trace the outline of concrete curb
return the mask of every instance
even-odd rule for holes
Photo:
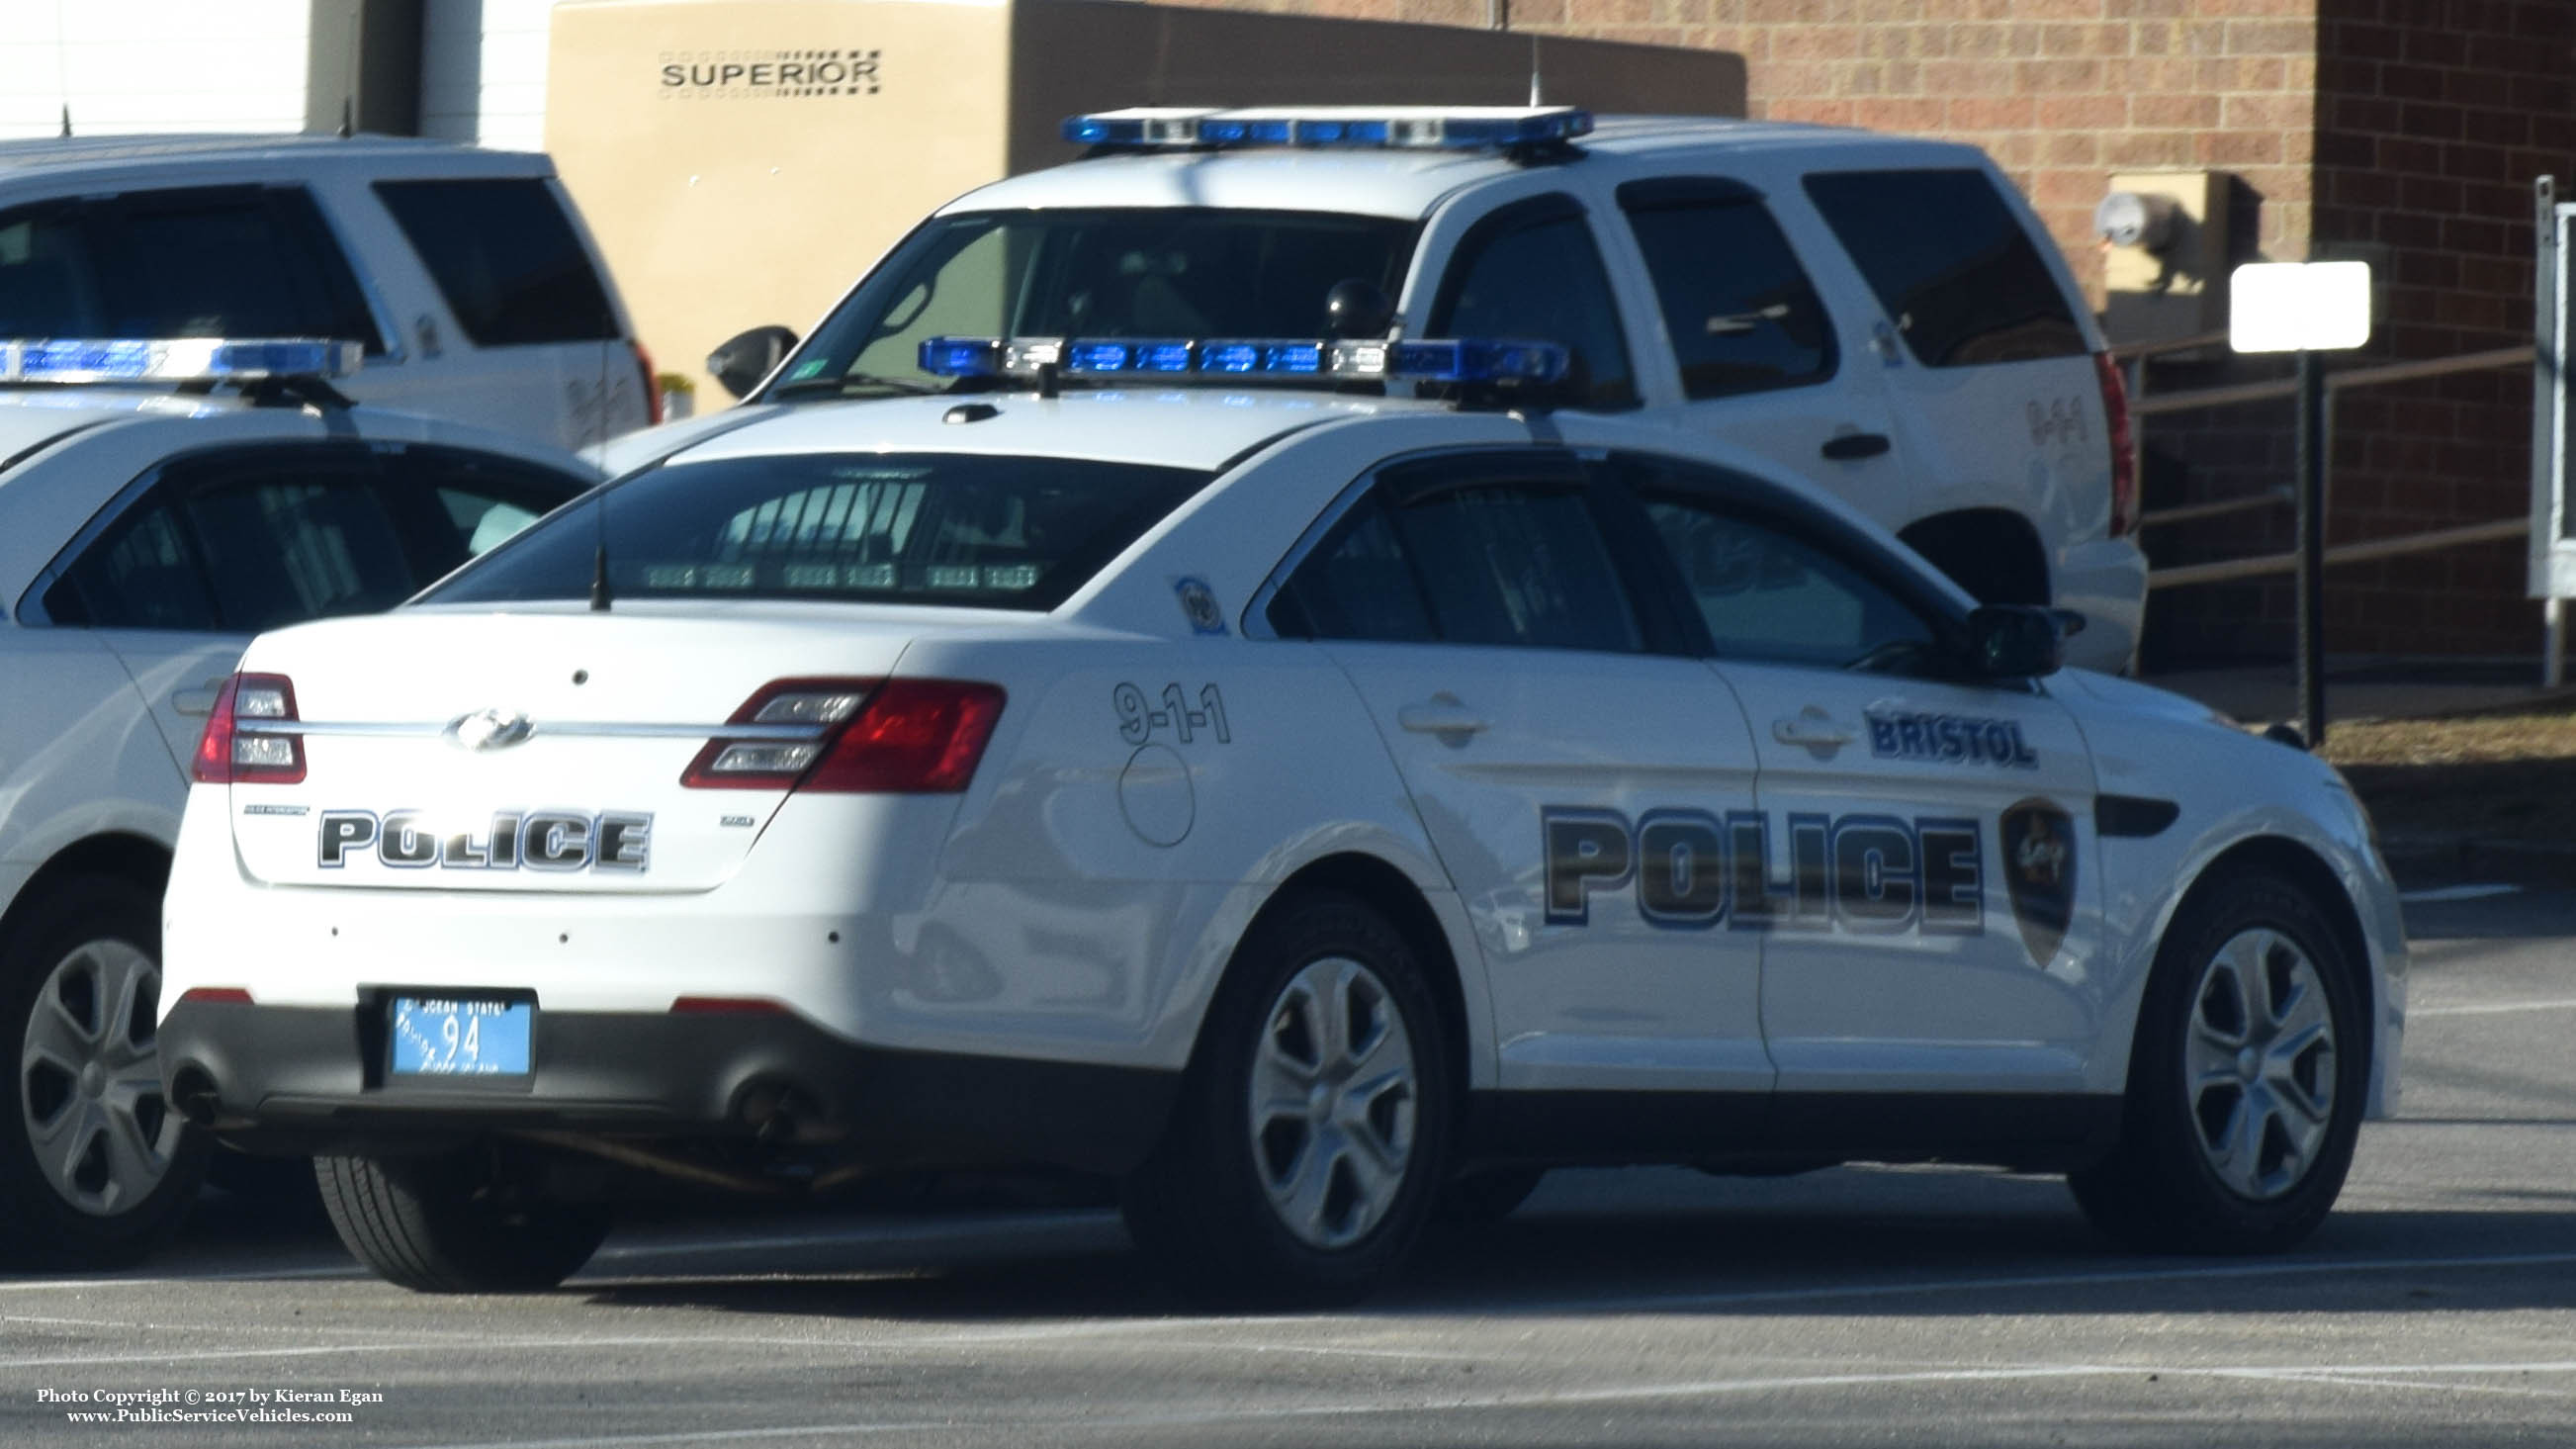
[[[2449,875],[2472,872],[2514,880],[2535,880],[2556,883],[2576,883],[2576,843],[2508,840],[2468,835],[2390,835],[2379,840],[2380,851],[2394,872],[2426,871]]]

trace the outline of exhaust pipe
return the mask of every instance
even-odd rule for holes
[[[182,1065],[173,1075],[168,1094],[168,1102],[185,1120],[200,1128],[209,1128],[214,1124],[220,1105],[220,1096],[214,1079],[209,1071],[199,1063],[191,1061]]]

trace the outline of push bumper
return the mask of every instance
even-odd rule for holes
[[[734,1138],[819,1148],[887,1167],[990,1167],[1044,1165],[1115,1174],[1135,1166],[1159,1137],[1180,1079],[1175,1072],[1037,1060],[889,1050],[854,1043],[785,1012],[669,1013],[539,1011],[532,1039],[533,1073],[513,1079],[404,1079],[386,1072],[386,1003],[371,992],[353,1009],[182,1000],[163,1019],[158,1039],[170,1101],[182,1112],[245,1150],[274,1153],[379,1152],[429,1148],[496,1131],[542,1131],[617,1139]]]

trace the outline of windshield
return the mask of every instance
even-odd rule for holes
[[[1324,336],[1326,294],[1345,279],[1367,282],[1391,300],[1398,295],[1418,229],[1414,222],[1352,215],[1220,209],[1134,208],[975,213],[934,219],[908,237],[818,329],[766,396],[943,390],[951,380],[919,371],[918,344],[932,336],[1152,338],[1300,338]]]
[[[588,598],[603,549],[612,599],[705,598],[872,602],[1046,610],[1061,603],[1117,554],[1213,478],[1204,471],[1089,460],[981,455],[865,453],[744,458],[648,469],[568,506],[421,595],[414,603],[490,603]]]

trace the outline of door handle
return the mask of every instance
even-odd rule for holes
[[[1440,735],[1470,735],[1488,730],[1488,722],[1452,695],[1443,691],[1428,701],[1403,705],[1397,712],[1398,723],[1405,731]]]
[[[1818,708],[1810,706],[1798,716],[1776,718],[1771,729],[1775,739],[1784,744],[1826,751],[1836,750],[1855,739],[1855,734]]]
[[[1860,460],[1882,455],[1891,450],[1892,442],[1885,434],[1856,432],[1836,435],[1822,444],[1820,451],[1825,458],[1840,461]]]

